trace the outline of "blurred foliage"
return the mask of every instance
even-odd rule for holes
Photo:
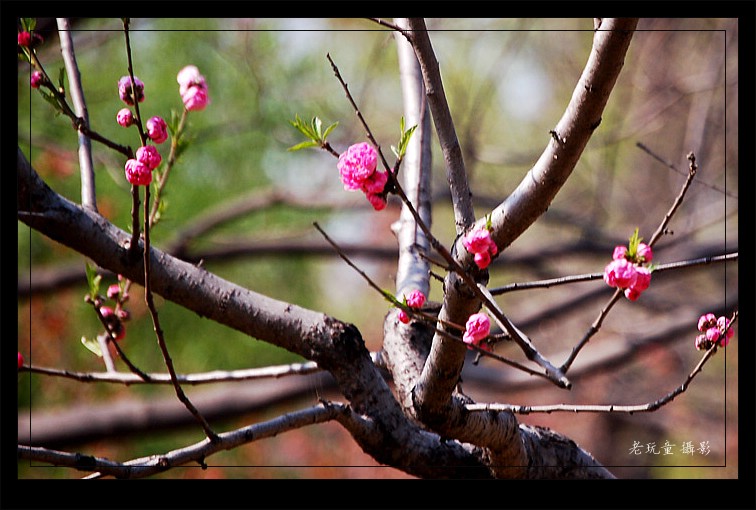
[[[367,20],[329,19],[133,18],[130,35],[135,74],[146,84],[142,115],[166,117],[182,108],[175,74],[186,64],[195,64],[207,80],[211,102],[205,111],[189,113],[187,132],[191,142],[172,171],[165,196],[168,208],[152,235],[153,246],[164,247],[182,227],[214,207],[253,190],[285,189],[305,197],[344,198],[332,155],[313,149],[287,153],[287,148],[304,141],[289,121],[319,117],[325,126],[340,123],[328,139],[337,152],[366,137],[325,57],[333,58],[382,148],[397,143],[402,104],[394,36]],[[701,255],[700,248],[737,251],[737,54],[737,21],[722,19],[643,20],[627,59],[600,126],[575,171],[543,219],[506,251],[514,257],[577,240],[605,242],[606,256],[567,253],[532,265],[492,266],[491,285],[602,270],[615,241],[622,244],[637,226],[648,239],[685,179],[636,147],[641,141],[684,173],[688,151],[696,151],[700,173],[674,224],[675,235],[659,244],[656,261],[669,262]],[[543,150],[573,91],[591,48],[593,23],[591,19],[429,19],[428,25],[476,199],[504,197],[514,189]],[[246,288],[356,323],[372,349],[379,348],[385,302],[340,262],[283,253],[207,264],[207,269]],[[102,363],[80,344],[80,336],[99,333],[98,321],[84,301],[85,285],[48,296],[36,296],[18,304],[19,349],[33,364],[83,371],[103,370]],[[197,243],[196,247],[219,247],[238,238],[258,240],[319,239],[310,224],[318,220],[336,239],[384,246],[393,242],[389,227],[399,209],[389,207],[382,215],[371,214],[367,202],[354,198],[358,211],[301,210],[278,206],[238,218]],[[296,356],[217,325],[158,298],[161,323],[178,372],[244,368],[296,361]],[[80,18],[75,21],[73,38],[92,129],[118,143],[138,147],[137,130],[118,127],[114,116],[123,106],[117,95],[117,80],[128,72],[121,20]],[[18,144],[39,174],[57,193],[79,202],[77,138],[68,118],[53,115],[48,105],[28,86],[29,70],[25,63],[18,69]],[[76,401],[102,402],[133,394],[134,388],[76,383],[24,374],[19,376],[19,408],[46,409]],[[635,308],[648,316],[686,295],[693,308],[721,300],[723,289],[737,290],[737,267],[682,281],[658,277],[656,300],[653,291]],[[122,172],[125,157],[93,142],[99,212],[122,229],[130,228],[131,196]],[[132,315],[122,345],[135,364],[147,371],[162,371],[163,364],[138,287],[133,287],[128,307]],[[80,256],[18,223],[18,277],[68,262],[86,263]],[[168,450],[192,441],[195,431],[103,446],[98,455],[128,458]],[[578,420],[557,417],[556,428],[604,458],[624,458],[625,443],[601,447],[592,431]],[[560,324],[550,347],[556,350],[572,344],[598,312],[593,307]],[[502,296],[501,303],[517,320],[543,313],[544,302],[558,302],[558,291],[547,294],[553,301],[526,299],[520,293]],[[450,209],[445,202],[434,209],[433,230],[442,242],[452,243],[455,233]],[[393,262],[355,259],[383,287],[392,288]],[[51,36],[39,50],[40,59],[52,76],[63,66],[57,40]],[[693,332],[679,354],[680,366],[667,380],[680,382],[695,359]],[[606,334],[640,334],[643,328],[620,313],[605,325]],[[217,464],[254,463],[256,444],[223,454]],[[446,184],[443,160],[434,144],[434,191],[442,192]],[[75,472],[25,469],[21,477],[78,476]],[[139,395],[166,394],[167,388],[139,387]],[[268,476],[227,470],[219,476]],[[522,420],[550,424],[551,417],[529,417]],[[715,369],[714,385],[722,385],[722,372]],[[658,394],[645,392],[639,398],[658,398]],[[435,285],[430,299],[442,298]],[[278,476],[301,476],[283,469]],[[165,159],[169,144],[158,146]],[[547,393],[550,402],[564,395]],[[479,217],[489,210],[477,206]]]

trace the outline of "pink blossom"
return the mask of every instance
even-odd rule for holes
[[[703,332],[709,328],[715,326],[717,321],[716,316],[712,313],[708,313],[701,316],[698,321],[698,330]]]
[[[426,300],[426,296],[422,292],[418,290],[413,290],[410,295],[406,297],[407,305],[411,308],[418,309],[422,307]]]
[[[695,345],[696,349],[701,350],[707,350],[710,346],[706,337],[706,335],[702,334],[696,337],[695,341]]]
[[[130,76],[122,76],[118,83],[119,96],[122,101],[128,105],[133,106],[134,104],[134,100],[132,96],[132,84]],[[144,93],[144,83],[136,77],[134,77],[134,86],[138,102],[143,102],[145,98]]]
[[[138,186],[145,186],[150,184],[152,180],[152,171],[147,166],[135,159],[129,159],[125,165],[125,174],[128,181],[130,184]]]
[[[108,287],[107,292],[107,297],[110,299],[114,299],[119,295],[120,291],[120,286],[117,284],[112,284]]]
[[[487,229],[475,229],[468,233],[463,240],[463,245],[467,251],[474,254],[488,252],[489,248],[492,243],[489,230]]]
[[[23,366],[24,362],[24,358],[22,354],[19,351],[18,353],[18,369],[19,369]]]
[[[729,323],[726,317],[722,316],[717,319],[717,326],[720,331],[725,330],[724,334],[721,338],[719,342],[722,347],[725,347],[729,344],[730,340],[734,334],[734,332],[731,327],[728,327]]]
[[[136,159],[141,163],[148,167],[151,170],[153,170],[159,166],[162,160],[162,158],[158,151],[156,147],[150,145],[144,146],[138,148],[136,152]]]
[[[167,124],[161,117],[153,116],[146,123],[147,134],[154,142],[159,144],[164,142],[168,137],[167,128]]]
[[[466,330],[463,336],[463,341],[468,344],[478,345],[481,340],[487,337],[490,331],[490,320],[486,314],[482,313],[476,313],[469,317],[466,323]]]
[[[619,245],[614,248],[612,259],[615,260],[624,259],[627,251],[627,247],[625,246]]]
[[[635,265],[623,258],[614,260],[607,265],[604,271],[604,280],[610,287],[614,287],[622,289],[626,289],[632,286],[635,282],[637,278],[637,268]]]
[[[399,319],[401,323],[407,324],[411,321],[408,315],[404,310],[400,310],[398,316]]]
[[[365,141],[351,146],[339,156],[339,160],[337,164],[342,182],[345,190],[360,190],[367,191],[364,187],[367,181],[373,174],[376,170],[377,162],[377,151]],[[373,184],[370,189],[374,188]]]
[[[122,320],[125,321],[130,319],[130,313],[127,309],[119,308],[116,312],[117,317]]]
[[[118,124],[123,127],[127,127],[131,126],[134,122],[134,117],[130,109],[126,108],[122,108],[124,109],[119,110],[117,114],[116,119]]]
[[[467,251],[475,255],[473,260],[480,269],[485,269],[490,264],[492,257],[498,253],[498,249],[491,237],[490,231],[485,228],[479,228],[471,231],[462,239],[463,245]]]
[[[30,45],[31,41],[32,38],[30,33],[26,31],[23,31],[18,33],[18,45],[20,46],[27,47]]]
[[[636,256],[640,259],[640,263],[641,262],[647,263],[652,261],[653,255],[652,248],[648,245],[644,243],[639,243],[636,253]]]
[[[39,88],[43,80],[43,76],[41,72],[37,71],[34,71],[31,76],[30,79],[30,86],[35,89]]]

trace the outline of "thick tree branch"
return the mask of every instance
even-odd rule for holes
[[[622,68],[627,51],[638,20],[631,19],[603,19],[600,30],[595,33],[592,51],[564,114],[552,132],[548,145],[536,163],[509,197],[492,211],[493,238],[501,251],[508,246],[543,214],[574,169],[591,136],[600,123],[604,109]],[[483,224],[485,220],[481,219],[478,223]]]
[[[432,458],[420,454],[409,462],[398,467],[415,476],[448,477],[485,476],[490,474],[483,464],[456,443],[440,442],[437,437],[425,434],[405,417],[378,369],[373,362],[357,329],[352,325],[344,323],[323,314],[264,296],[226,281],[204,270],[152,248],[150,252],[151,262],[152,291],[204,317],[293,352],[313,361],[332,374],[341,392],[356,412],[370,417],[383,433],[380,441],[359,444],[376,459],[392,459],[396,461],[413,449],[419,452],[432,453]],[[53,192],[39,177],[18,148],[17,160],[19,219],[34,229],[90,258],[96,263],[139,284],[143,283],[144,273],[140,257],[133,258],[128,248],[130,236],[96,213],[84,209]]]

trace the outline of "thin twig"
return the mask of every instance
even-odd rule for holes
[[[145,186],[145,193],[144,216],[145,220],[144,231],[144,278],[145,300],[151,315],[154,329],[163,358],[170,375],[174,389],[178,398],[199,422],[208,438],[212,442],[217,442],[219,439],[217,434],[213,430],[202,415],[191,402],[183,391],[176,377],[176,374],[171,357],[166,345],[163,332],[160,324],[157,310],[154,304],[151,288],[150,279],[150,241],[149,210],[150,193],[149,186]]]
[[[585,412],[620,413],[626,413],[630,414],[644,412],[652,412],[671,402],[679,395],[686,391],[692,381],[708,361],[717,352],[719,344],[718,342],[708,349],[691,373],[686,378],[682,384],[666,395],[653,402],[637,405],[587,405],[557,404],[536,406],[500,404],[475,404],[467,405],[466,409],[471,412],[500,411],[509,411],[520,414],[563,412],[570,412],[574,413]],[[738,317],[737,309],[724,329],[729,329]]]
[[[603,273],[591,273],[587,274],[572,275],[543,280],[527,282],[519,282],[489,289],[491,295],[499,295],[510,292],[522,290],[528,290],[540,288],[549,288],[555,286],[574,283],[591,281],[603,279]],[[700,258],[691,260],[662,264],[654,267],[654,273],[658,273],[670,270],[686,268],[702,265],[706,265],[714,263],[738,261],[738,252],[728,254]]]

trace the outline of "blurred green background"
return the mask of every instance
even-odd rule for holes
[[[390,249],[396,246],[389,225],[398,218],[398,202],[375,214],[360,193],[344,193],[332,155],[317,150],[286,151],[303,138],[288,122],[297,116],[341,123],[329,139],[337,151],[366,138],[325,56],[333,57],[374,134],[384,148],[397,143],[402,106],[395,37],[366,19],[134,19],[130,31],[135,73],[146,85],[142,116],[169,116],[182,108],[175,76],[184,65],[195,64],[207,80],[211,103],[205,111],[189,113],[190,144],[173,169],[167,189],[165,215],[150,236],[155,247],[168,247],[180,232],[213,209],[250,194],[283,190],[300,199],[327,202],[317,207],[277,205],[240,216],[190,244],[192,254],[210,253],[245,242],[245,252],[205,261],[205,268],[244,287],[357,324],[371,350],[380,349],[386,302],[336,256],[292,249],[302,244],[326,246],[311,224],[317,220],[338,242]],[[659,264],[737,251],[738,113],[737,20],[722,19],[642,19],[601,124],[574,173],[545,215],[492,265],[490,287],[515,282],[602,271],[614,245],[625,242],[636,226],[648,240],[679,191],[685,178],[636,147],[639,141],[684,173],[688,151],[695,150],[700,173],[656,252]],[[573,91],[592,45],[591,19],[429,19],[428,25],[467,166],[479,218],[514,189],[543,150]],[[570,436],[621,475],[644,477],[731,477],[737,473],[737,336],[682,397],[658,412],[639,416],[551,415],[522,417],[523,422],[550,426]],[[592,347],[664,332],[671,322],[689,315],[690,330],[631,353],[622,369],[603,367],[567,395],[548,386],[484,384],[471,393],[476,399],[524,403],[640,403],[657,399],[680,383],[701,356],[692,347],[698,315],[716,308],[727,314],[737,305],[737,262],[659,275],[636,305],[620,302]],[[176,469],[159,477],[403,477],[402,472],[382,467],[364,455],[340,428],[329,423],[213,456],[210,470]],[[83,282],[19,297],[18,348],[32,364],[84,372],[104,370],[101,361],[81,345],[80,337],[99,334],[98,322],[83,298],[87,291]],[[182,373],[238,369],[303,361],[290,353],[212,323],[158,298],[161,324],[177,370]],[[116,125],[118,79],[128,71],[120,19],[73,19],[73,39],[92,128],[112,141],[137,148],[137,131]],[[76,135],[66,117],[56,116],[29,83],[29,65],[18,63],[18,145],[45,181],[57,192],[77,203],[80,199]],[[563,306],[603,287],[599,282],[501,296],[499,301],[516,321],[527,321],[550,355],[571,348],[595,318],[609,291],[566,314]],[[74,403],[106,404],[126,399],[171,398],[172,388],[80,383],[21,372],[19,376],[19,413],[64,409]],[[123,174],[125,157],[93,142],[99,212],[125,231],[130,225],[131,195]],[[85,266],[82,257],[18,223],[19,289],[39,275]],[[98,441],[79,447],[90,454],[123,460],[174,449],[202,439],[199,429],[191,428]],[[122,346],[135,364],[145,371],[165,371],[139,287],[133,287],[128,307],[132,315]],[[713,453],[706,457],[673,457],[673,464],[698,468],[658,469],[671,459],[660,456],[627,457],[634,440],[663,442],[711,441]],[[454,239],[453,219],[445,192],[443,160],[434,144],[434,234],[448,246]],[[395,257],[354,256],[361,268],[387,289],[394,289]],[[40,60],[52,76],[63,66],[54,29],[39,50]],[[18,463],[20,478],[80,477],[76,471]],[[225,430],[275,416],[292,403],[226,420],[218,428]],[[316,388],[295,407],[314,404],[320,389]],[[440,285],[432,283],[431,299],[441,299]],[[105,275],[103,285],[115,282],[113,275]],[[158,146],[165,159],[168,143]],[[273,244],[277,252],[258,249]]]

